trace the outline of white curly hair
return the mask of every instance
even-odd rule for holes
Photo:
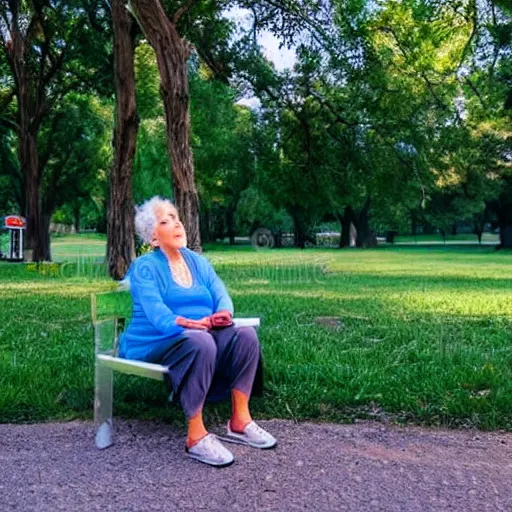
[[[161,206],[165,204],[171,205],[175,209],[175,205],[168,199],[159,197],[160,196],[155,196],[136,207],[135,220],[135,229],[136,233],[143,242],[144,243],[151,243],[152,235],[156,225],[157,219],[155,211]]]

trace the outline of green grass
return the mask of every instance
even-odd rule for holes
[[[345,421],[361,418],[387,419],[422,424],[512,430],[512,253],[485,248],[442,248],[389,248],[365,251],[355,250],[213,250],[207,253],[230,290],[239,316],[259,316],[262,320],[260,335],[265,364],[266,397],[254,400],[253,407],[258,417]],[[90,319],[90,293],[112,290],[114,285],[91,262],[83,260],[81,266],[66,265],[66,277],[60,276],[60,268],[42,273],[33,266],[0,263],[0,421],[38,421],[91,416],[93,396],[93,334]],[[116,376],[116,416],[183,420],[179,408],[166,406],[165,388],[157,382],[120,375]],[[208,408],[209,420],[226,415],[228,405]],[[330,316],[340,320],[334,327],[317,324],[316,318]]]
[[[70,261],[75,261],[81,259],[101,260],[105,258],[106,248],[106,240],[105,236],[100,234],[92,233],[88,234],[66,235],[52,236],[51,249],[53,261],[59,262]]]

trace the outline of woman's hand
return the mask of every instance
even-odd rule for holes
[[[231,312],[227,310],[222,310],[217,312],[210,316],[211,323],[212,327],[226,327],[232,325],[233,321]]]
[[[209,316],[204,316],[200,321],[209,331],[212,327],[211,317]]]
[[[220,328],[230,326],[233,322],[231,313],[227,310],[223,310],[217,312],[210,316],[206,316],[199,320],[194,320],[179,316],[176,319],[176,324],[187,329],[209,330],[213,328]]]
[[[176,324],[187,329],[207,330],[211,328],[210,317],[205,317],[200,320],[194,320],[179,316],[176,319]]]

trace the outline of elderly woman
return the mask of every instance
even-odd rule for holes
[[[189,457],[214,466],[226,466],[234,461],[233,455],[214,434],[209,434],[203,423],[202,410],[206,399],[226,395],[232,399],[232,413],[224,440],[263,449],[275,447],[276,441],[273,436],[260,427],[252,420],[249,408],[249,401],[260,357],[259,343],[254,327],[235,327],[232,322],[233,304],[224,285],[206,258],[186,249],[186,234],[175,207],[169,201],[154,197],[137,209],[135,220],[136,230],[143,241],[152,244],[154,251],[136,259],[130,268],[129,275],[133,306],[132,321],[121,337],[120,356],[164,365],[168,367],[167,381],[183,408],[188,421],[186,451]]]

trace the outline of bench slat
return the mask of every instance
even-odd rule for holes
[[[162,381],[164,380],[164,374],[168,369],[164,366],[147,362],[125,359],[104,354],[100,354],[96,357],[101,364],[121,373],[136,375]]]
[[[253,327],[259,327],[260,325],[260,319],[258,318],[234,318],[233,320],[234,324],[238,327],[242,327],[246,326]]]

